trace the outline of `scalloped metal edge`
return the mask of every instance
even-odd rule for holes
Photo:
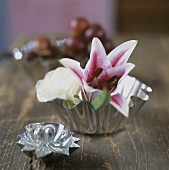
[[[80,147],[77,143],[80,139],[72,136],[73,134],[74,133],[64,130],[64,126],[62,124],[54,123],[33,123],[25,126],[26,132],[23,133],[19,135],[20,139],[17,143],[21,148],[21,151],[26,152],[28,156],[31,155],[36,155],[37,158],[42,158],[47,156],[48,155],[53,153],[56,154],[70,155],[69,149],[76,149]]]
[[[148,94],[153,91],[152,90],[152,89],[143,83],[142,83],[134,77],[126,76],[118,87],[119,93],[121,93],[126,98],[130,108],[129,115],[129,119],[126,118],[112,106],[110,104],[104,107],[97,110],[93,109],[88,101],[82,101],[82,100],[72,109],[65,109],[63,106],[63,100],[59,99],[54,100],[54,105],[58,111],[57,112],[58,115],[64,124],[66,128],[70,130],[75,131],[86,134],[98,134],[111,133],[121,128],[121,124],[126,122],[130,119],[135,116],[137,112],[141,109],[144,104],[149,98]]]

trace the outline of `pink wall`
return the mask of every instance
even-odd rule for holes
[[[89,21],[94,22],[100,22],[109,34],[113,34],[115,31],[115,7],[116,5],[115,0],[10,0],[8,4],[9,33],[9,41],[13,41],[17,36],[25,34],[41,34],[56,33],[60,34],[69,32],[69,24],[72,17],[78,16],[82,16],[86,17]]]

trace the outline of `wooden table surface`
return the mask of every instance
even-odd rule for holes
[[[114,39],[115,44],[117,45],[129,39],[138,39],[139,42],[129,61],[137,64],[131,74],[146,84],[152,87],[153,91],[150,95],[150,100],[146,103],[137,116],[133,119],[119,132],[107,135],[85,135],[76,133],[73,135],[81,138],[79,145],[82,146],[69,157],[56,160],[48,165],[44,163],[30,158],[20,151],[20,148],[15,144],[18,139],[17,135],[25,131],[23,127],[29,123],[38,122],[57,122],[58,118],[55,109],[54,111],[49,103],[39,103],[36,98],[35,86],[35,79],[22,64],[12,59],[1,59],[0,62],[0,170],[6,170],[10,169],[13,170],[44,169],[49,170],[53,169],[76,170],[82,169],[86,170],[95,169],[100,170],[105,169],[109,170],[114,169],[116,170],[121,169],[143,169],[162,170],[169,169],[169,36],[165,35],[117,35]]]

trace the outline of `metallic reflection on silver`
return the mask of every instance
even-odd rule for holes
[[[43,158],[48,155],[55,154],[54,156],[58,156],[61,154],[65,155],[69,155],[70,154],[70,150],[73,151],[78,148],[81,147],[75,143],[81,139],[72,136],[72,133],[65,130],[63,125],[55,123],[33,123],[26,126],[25,125],[26,132],[22,134],[19,135],[20,139],[17,143],[22,149],[20,150],[24,152],[29,156],[32,157],[32,155],[33,155],[39,158]]]
[[[75,131],[86,134],[98,134],[111,133],[116,131],[121,128],[123,124],[136,115],[136,114],[141,108],[144,104],[149,98],[148,93],[152,91],[152,89],[139,81],[135,78],[133,77],[127,76],[122,82],[119,87],[119,92],[124,95],[125,99],[126,98],[130,108],[129,117],[129,119],[124,117],[124,116],[113,107],[110,104],[105,107],[95,110],[91,107],[90,103],[86,101],[81,101],[75,108],[71,109],[64,109],[62,100],[56,99],[54,102],[54,108],[55,106],[58,111],[57,112],[62,122],[65,126],[65,128],[72,130],[70,131]]]
[[[15,60],[21,60],[25,58],[26,58],[26,56],[30,54],[33,50],[33,49],[37,47],[37,42],[35,41],[30,41],[20,46],[15,48],[12,50],[12,54]],[[65,45],[66,39],[64,38],[60,39],[55,39],[51,40],[52,45],[59,50],[60,49]]]
[[[64,46],[66,42],[66,38],[61,38],[63,39],[59,38],[61,39],[56,39],[52,41],[52,43],[55,47],[60,48]]]
[[[19,48],[14,48],[13,51],[13,55],[16,60],[21,60],[23,58],[23,54],[20,50]]]
[[[36,43],[35,41],[29,41],[29,42],[19,47],[14,48],[12,52],[13,56],[16,60],[20,60],[24,58],[25,55],[29,54],[32,50],[34,47],[35,49]]]

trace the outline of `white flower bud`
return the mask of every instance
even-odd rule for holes
[[[37,97],[40,103],[41,102],[45,102],[53,100],[57,98],[65,100],[69,100],[73,101],[74,104],[77,104],[79,100],[75,97],[74,96],[79,94],[80,90],[81,90],[81,86],[79,81],[68,69],[63,67],[60,67],[56,69],[47,73],[44,78],[44,79],[38,81],[35,87],[36,87],[37,93]]]

